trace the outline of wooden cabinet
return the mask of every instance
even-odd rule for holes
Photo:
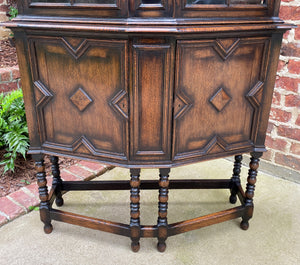
[[[165,251],[167,237],[235,218],[242,217],[241,228],[246,230],[253,213],[253,199],[259,158],[266,149],[264,145],[281,42],[283,33],[292,26],[284,23],[278,17],[280,0],[37,0],[18,0],[19,16],[12,21],[4,23],[14,31],[22,80],[30,140],[30,152],[36,160],[37,176],[41,202],[40,213],[46,234],[53,230],[51,221],[56,220],[130,237],[132,250],[138,251],[140,237],[158,237],[158,251]],[[130,189],[130,224],[116,223],[65,212],[52,207],[53,201],[58,207],[63,205],[62,192],[76,190],[121,190]],[[238,197],[242,205],[212,214],[171,224],[167,222],[168,188],[173,189],[228,189],[230,193],[230,203],[235,204]],[[130,168],[130,180],[82,182],[61,181],[57,156],[65,156],[98,161],[112,165]],[[232,179],[199,179],[169,180],[170,167],[222,157],[235,155]],[[158,220],[156,225],[144,226],[140,225],[140,189],[159,189]],[[246,190],[241,187],[240,177],[242,153],[251,153]],[[51,155],[53,179],[52,190],[48,193],[43,157],[46,153]],[[140,180],[140,168],[159,168],[159,180]]]

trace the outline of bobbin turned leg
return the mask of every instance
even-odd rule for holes
[[[165,242],[168,236],[168,225],[167,220],[168,198],[168,193],[169,179],[168,181],[170,169],[168,168],[163,168],[165,169],[160,169],[159,191],[159,199],[158,208],[159,206],[158,215],[158,219],[157,223],[158,231],[158,242],[157,247],[158,251],[163,252],[164,252],[166,248],[166,244]]]
[[[60,176],[60,173],[58,161],[58,157],[56,156],[51,156],[50,158],[52,165],[51,167],[52,171],[53,179],[52,186],[55,187],[55,192],[56,198],[55,202],[58,207],[62,206],[64,202],[62,196],[61,192],[62,180]]]
[[[238,187],[241,185],[240,182],[241,163],[241,162],[243,158],[242,155],[236,155],[235,158],[233,173],[231,180],[232,182],[231,194],[229,199],[230,203],[235,204],[237,200]]]
[[[262,155],[262,153],[260,152],[252,152],[249,166],[250,168],[248,172],[247,184],[246,188],[245,197],[245,204],[246,210],[245,208],[245,213],[242,218],[242,222],[241,222],[240,226],[243,230],[247,230],[249,227],[249,219],[252,217],[253,213],[253,207],[254,209],[253,200],[255,187],[257,172],[257,170],[259,166],[259,159]]]
[[[48,192],[46,176],[45,169],[44,160],[44,156],[42,155],[34,155],[33,158],[35,161],[35,167],[37,172],[36,177],[37,175],[37,183],[39,188],[40,207],[39,205],[40,217],[41,220],[44,224],[44,232],[47,234],[51,233],[53,229],[53,227],[51,224],[50,211],[50,205],[48,199]]]
[[[130,236],[132,241],[131,245],[132,251],[137,252],[139,251],[140,247],[140,242],[139,244],[141,230],[140,223],[140,210],[139,212],[140,205],[139,201],[140,201],[139,189],[140,183],[140,169],[131,169],[130,171],[131,175],[130,186],[131,186],[130,195],[130,211],[131,209],[130,216],[131,214],[130,223]]]

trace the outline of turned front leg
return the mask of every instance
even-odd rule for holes
[[[52,186],[55,190],[56,199],[55,201],[57,206],[62,206],[64,202],[63,200],[61,191],[62,181],[60,174],[59,166],[58,161],[58,157],[56,156],[51,156],[50,158],[52,165],[51,167],[52,171],[53,179]]]
[[[245,195],[245,199],[244,201],[246,209],[245,208],[245,213],[242,218],[242,221],[240,225],[243,230],[247,230],[249,226],[249,219],[252,218],[254,205],[253,204],[253,200],[255,188],[256,178],[257,174],[257,170],[259,166],[259,159],[262,155],[262,153],[260,152],[252,152],[251,155],[248,174],[246,190]]]
[[[159,191],[158,218],[157,224],[158,230],[158,241],[157,248],[160,252],[164,252],[166,248],[166,244],[165,242],[168,236],[168,227],[167,216],[168,202],[168,198],[169,174],[170,170],[171,169],[168,168],[164,169],[160,169]]]
[[[232,182],[231,192],[230,199],[230,203],[235,204],[237,200],[237,194],[239,189],[237,188],[241,185],[240,182],[241,162],[243,158],[242,155],[236,155],[235,158],[233,173],[231,180]]]
[[[43,156],[32,156],[35,160],[35,168],[37,172],[36,174],[38,187],[39,191],[40,204],[39,208],[41,221],[44,223],[44,232],[48,234],[52,232],[53,228],[51,224],[50,211],[50,204],[48,198],[48,192],[45,168]]]
[[[140,248],[140,243],[139,243],[141,231],[140,222],[140,210],[139,212],[140,205],[139,200],[140,202],[140,194],[139,196],[140,188],[139,190],[140,182],[140,169],[131,169],[130,171],[131,175],[130,186],[131,186],[130,195],[130,202],[131,200],[130,207],[130,217],[131,215],[130,222],[130,232],[132,243],[131,242],[131,247],[134,252],[138,252]]]

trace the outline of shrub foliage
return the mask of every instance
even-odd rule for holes
[[[6,151],[0,165],[4,165],[4,170],[3,174],[9,170],[14,171],[15,165],[15,161],[18,155],[19,154],[26,158],[26,153],[28,149],[29,145],[28,129],[25,114],[25,110],[24,106],[22,90],[20,89],[7,94],[0,94],[0,149],[5,149]]]

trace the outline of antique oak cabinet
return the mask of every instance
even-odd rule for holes
[[[40,196],[40,214],[46,234],[52,231],[52,219],[130,237],[133,251],[138,251],[140,237],[158,237],[158,251],[165,251],[167,237],[239,217],[242,217],[241,228],[246,230],[253,211],[253,198],[259,159],[265,149],[264,144],[282,36],[291,26],[283,23],[278,17],[280,0],[41,0],[19,0],[18,4],[19,16],[5,25],[14,31],[21,73],[31,146],[30,151],[36,161],[37,177]],[[130,190],[130,224],[118,223],[79,215],[51,208],[55,200],[58,207],[63,205],[62,192],[75,190]],[[239,206],[193,219],[171,224],[167,223],[168,189],[229,189],[230,203],[235,204],[238,196],[240,202]],[[62,181],[58,166],[58,156],[66,156],[97,161],[130,169],[130,180],[80,182]],[[231,178],[219,180],[210,179],[178,180],[169,179],[170,167],[235,155],[233,174]],[[159,189],[158,220],[156,225],[140,225],[140,189]],[[242,189],[239,178],[242,154],[251,152],[251,159],[246,191]],[[43,157],[44,153],[51,155],[53,179],[52,189],[48,193]],[[156,180],[140,181],[140,168],[159,168],[160,178]]]

